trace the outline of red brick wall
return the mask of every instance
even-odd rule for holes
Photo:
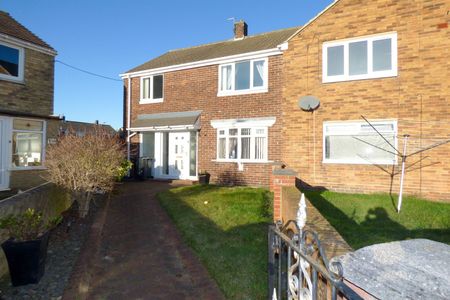
[[[282,92],[281,86],[282,56],[270,56],[269,61],[269,89],[267,93],[259,93],[235,96],[217,97],[218,87],[218,66],[214,65],[185,70],[164,73],[164,102],[152,104],[139,104],[140,90],[139,91],[140,78],[133,78],[131,90],[132,94],[131,119],[135,120],[138,114],[147,114],[167,112],[202,110],[201,119],[201,127],[199,138],[198,168],[207,171],[211,174],[211,181],[226,184],[236,184],[262,186],[268,185],[271,168],[270,164],[254,163],[244,163],[244,171],[239,171],[236,163],[213,162],[216,158],[216,142],[217,134],[216,129],[211,127],[210,121],[217,119],[249,118],[258,117],[276,117],[278,121],[268,130],[269,142],[269,161],[279,161],[281,154],[281,124],[280,120]],[[127,87],[127,80],[124,80],[125,88]]]
[[[291,170],[275,169],[270,175],[270,180],[269,187],[271,192],[273,192],[273,218],[274,222],[278,221],[282,221],[282,206],[283,202],[282,195],[282,191],[283,187],[295,187],[296,179],[295,173]]]
[[[285,79],[283,107],[284,119],[283,135],[285,139],[282,159],[289,167],[298,171],[300,179],[314,186],[323,186],[335,190],[353,192],[389,192],[391,185],[390,176],[375,166],[370,165],[322,164],[323,150],[323,121],[360,120],[362,114],[371,119],[398,119],[398,135],[411,134],[411,149],[429,145],[437,141],[430,138],[450,138],[450,29],[442,25],[450,23],[450,2],[446,0],[401,0],[395,1],[379,0],[373,1],[341,0],[289,42],[289,49],[284,53],[285,65],[284,75]],[[322,83],[322,42],[394,31],[398,33],[398,77],[331,83]],[[410,163],[424,159],[415,166],[421,168],[406,173],[405,188],[406,193],[438,200],[450,201],[450,144],[411,158]],[[311,113],[303,112],[297,106],[298,98],[304,95],[314,95],[320,99],[321,105],[313,117]],[[398,193],[399,176],[394,176],[393,192]]]

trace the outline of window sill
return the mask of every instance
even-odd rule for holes
[[[252,94],[263,93],[267,93],[268,91],[267,87],[262,89],[255,89],[247,90],[229,91],[222,91],[218,92],[217,96],[219,97],[232,96],[241,95]]]
[[[337,76],[334,78],[327,78],[323,77],[322,83],[328,83],[347,82],[365,80],[378,79],[396,77],[398,76],[397,72],[392,72],[388,74],[378,75],[375,74],[371,75],[367,75],[361,76],[363,75],[357,76],[347,77],[341,76]]]
[[[251,164],[255,163],[260,164],[272,163],[274,161],[268,160],[240,160],[222,159],[214,159],[211,161],[221,163],[234,163]]]
[[[0,76],[0,81],[5,81],[13,83],[20,84],[24,85],[25,83],[24,79],[22,78],[18,78],[6,76],[1,76],[1,73]]]
[[[139,104],[146,104],[161,103],[163,102],[163,98],[159,98],[161,99],[141,99],[139,102]]]
[[[362,161],[342,160],[323,160],[322,163],[325,164],[336,164],[343,165],[341,164],[360,165],[368,165],[366,166],[373,165],[397,165],[397,161],[394,162],[390,161],[371,162],[367,161]]]
[[[43,166],[34,166],[32,167],[12,167],[8,170],[11,171],[22,171],[39,170],[46,170],[47,168]]]

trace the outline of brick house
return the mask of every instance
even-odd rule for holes
[[[448,29],[449,3],[444,0],[396,1],[378,0],[372,1],[336,0],[304,26],[250,37],[236,35],[235,40],[171,51],[123,74],[125,93],[124,128],[129,128],[131,147],[135,145],[138,156],[154,158],[153,173],[156,177],[195,179],[199,170],[209,171],[214,182],[256,185],[268,185],[273,163],[284,164],[294,171],[280,171],[289,183],[294,173],[299,184],[310,187],[323,187],[333,190],[351,192],[398,192],[401,159],[389,143],[402,152],[404,144],[404,135],[409,135],[406,153],[412,153],[450,139],[449,66],[450,33]],[[432,199],[449,200],[450,172],[449,143],[408,158],[404,192]],[[236,90],[238,74],[245,63],[251,81],[258,67],[253,64],[263,58],[262,65],[268,68],[267,89]],[[299,99],[312,95],[321,104],[315,111],[303,111],[299,106]],[[257,129],[259,125],[267,151],[267,158],[257,161]],[[185,154],[178,156],[177,133],[181,131],[189,132],[182,139],[190,139],[184,148]],[[189,173],[179,173],[181,159],[184,163],[189,159]],[[235,33],[244,33],[246,25],[237,23]],[[154,86],[158,88],[156,99],[152,95]],[[379,136],[371,125],[385,137],[386,141]],[[363,120],[362,115],[370,121],[370,125]]]
[[[26,189],[43,182],[40,174],[44,168],[46,142],[57,136],[59,124],[59,118],[53,117],[54,67],[54,59],[56,52],[53,48],[16,21],[6,12],[0,11],[0,191],[12,189]]]
[[[142,158],[150,159],[152,176],[159,178],[168,178],[197,179],[200,170],[210,173],[212,182],[224,184],[268,185],[272,163],[281,161],[281,111],[283,58],[284,42],[299,28],[292,28],[251,36],[247,36],[247,24],[241,21],[234,25],[235,37],[230,40],[183,49],[173,50],[132,69],[121,75],[124,81],[124,126],[128,131],[129,137],[130,153]]]
[[[297,172],[298,179],[311,186],[320,186],[334,190],[354,192],[399,192],[399,167],[402,160],[384,149],[395,152],[360,116],[364,115],[402,153],[405,133],[410,136],[407,142],[407,153],[412,153],[450,138],[450,33],[448,26],[450,19],[450,2],[446,0],[391,1],[383,0],[369,1],[339,0],[334,2],[288,40],[288,49],[283,53],[284,61],[283,80],[282,161]],[[405,192],[439,200],[450,200],[450,144],[446,144],[409,158],[405,182]],[[310,94],[320,101],[320,107],[313,112],[302,111],[298,105],[299,98]]]

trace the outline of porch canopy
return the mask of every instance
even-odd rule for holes
[[[163,131],[186,130],[195,130],[200,128],[200,119],[201,111],[184,111],[182,112],[174,112],[151,114],[139,114],[136,120],[132,121],[130,131],[138,132],[147,131]]]

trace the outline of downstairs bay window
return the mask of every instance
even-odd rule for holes
[[[220,120],[211,120],[211,126],[217,130],[217,148],[216,161],[244,163],[247,162],[268,162],[268,130],[276,121],[276,117],[261,117],[257,118],[228,119]]]
[[[366,122],[325,122],[323,129],[323,163],[354,164],[386,164],[391,165],[396,163],[397,159],[394,149]],[[395,147],[397,146],[397,121],[377,121],[371,123],[379,133],[383,135],[389,143]]]
[[[217,153],[217,160],[228,161],[238,161],[242,162],[249,161],[267,161],[267,145],[268,147],[267,138],[267,128],[218,128]]]
[[[25,168],[38,167],[42,166],[44,147],[44,135],[45,125],[44,121],[38,120],[24,119],[16,118],[13,120],[12,143],[12,166],[15,168]]]

